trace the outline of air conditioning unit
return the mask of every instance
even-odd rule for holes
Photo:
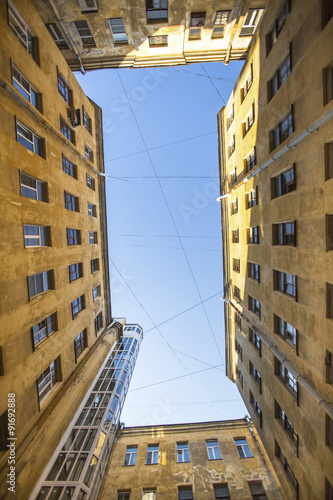
[[[81,116],[80,109],[76,109],[75,107],[72,107],[68,108],[68,117],[73,127],[79,126],[81,123]]]

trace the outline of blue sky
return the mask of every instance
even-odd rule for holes
[[[76,75],[85,93],[103,109],[104,151],[107,179],[107,205],[112,311],[113,317],[126,317],[128,323],[139,323],[144,329],[144,338],[121,419],[127,426],[206,421],[244,417],[246,411],[235,385],[225,377],[224,318],[223,304],[220,298],[222,291],[222,245],[220,207],[216,199],[219,194],[217,137],[217,113],[227,101],[242,66],[241,62],[234,62],[225,67],[222,63],[197,64],[184,67],[165,68],[105,70]]]

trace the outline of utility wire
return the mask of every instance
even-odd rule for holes
[[[172,352],[181,365],[187,373],[191,378],[195,385],[196,382],[191,373],[190,375],[187,368],[171,346],[165,337],[152,319],[148,312],[143,305],[134,292],[130,286],[124,278],[115,264],[109,256],[109,259],[115,268],[127,287],[130,291],[141,307],[158,332]],[[219,416],[218,411],[210,402],[206,394],[202,390],[200,386],[198,386],[199,390],[203,396],[212,407]],[[223,365],[218,365],[221,366]]]
[[[111,237],[142,237],[147,238],[151,237],[156,238],[154,237],[163,238],[178,238],[178,236],[176,235],[154,235],[134,234],[112,234]],[[182,235],[181,238],[193,238],[204,239],[208,238],[221,239],[221,237],[219,236],[204,236],[196,235],[198,236],[193,236],[185,235],[187,236]]]
[[[202,74],[195,72],[190,71],[185,69],[181,67],[182,68],[171,68],[175,71],[182,72],[186,72],[193,75],[204,77],[212,79],[216,79],[221,81],[228,82],[235,84],[237,82],[234,80],[226,78],[209,76],[206,74]]]
[[[217,176],[159,176],[160,179],[219,179],[219,177]],[[116,178],[120,179],[154,179],[157,177],[153,176],[123,176],[119,177]]]
[[[206,70],[202,64],[200,64],[200,65],[205,73],[209,79],[214,88],[218,94],[221,98],[225,106],[226,104],[226,102],[222,95],[218,89],[215,84],[212,80],[212,77],[209,76]]]
[[[200,138],[205,137],[209,135],[216,135],[216,131],[208,133],[202,134],[188,138],[182,139],[177,141],[171,142],[161,145],[150,148],[145,147],[147,148],[144,150],[140,151],[117,157],[109,160],[105,160],[105,164],[106,163],[114,161],[132,156],[150,151],[155,150],[173,145]],[[131,106],[130,105],[133,115],[134,113]],[[126,90],[125,92],[125,93],[127,97]],[[119,77],[119,72],[118,75]]]
[[[202,305],[202,303],[212,299],[213,298],[222,294],[222,292],[221,291],[216,294],[215,294],[208,298],[201,301],[194,305],[179,313],[174,315],[166,320],[156,325],[158,327],[163,325],[168,322],[171,321],[179,316],[184,314],[189,311],[199,306],[200,305]],[[145,330],[145,334],[155,329],[157,327],[154,327],[147,330]]]
[[[141,129],[135,114],[131,103],[127,97],[128,103],[132,112],[133,117],[137,126],[140,136],[145,148],[152,167],[161,191],[163,197],[171,219],[176,233],[179,238],[179,241],[183,250],[183,253],[189,269],[191,275],[200,300],[202,301],[202,297],[190,263],[182,242],[181,238],[179,234],[178,229],[173,216],[168,202],[159,178],[158,177],[151,155],[149,151],[146,143]],[[222,362],[223,362],[223,358],[212,327],[211,323],[204,305],[202,302],[202,306],[211,332],[213,337]],[[117,73],[124,91],[125,95],[127,96],[126,90],[118,69],[117,68]]]
[[[132,389],[128,392],[132,392],[140,390],[147,388],[165,383],[172,381],[181,379],[190,376],[207,371],[218,368],[223,365],[219,364],[221,365],[218,365],[207,368],[193,372],[189,373],[176,377],[168,379],[154,383],[144,386],[139,387],[139,388]],[[211,403],[210,401],[207,402]]]
[[[175,407],[182,406],[188,406],[205,404],[208,402],[204,401],[197,401],[199,402],[181,403],[169,403],[173,406],[177,406]],[[127,405],[126,403],[126,408],[155,408],[157,404],[153,405]],[[229,399],[225,400],[213,400],[212,403],[222,403],[235,402],[239,402],[242,400],[238,399]]]
[[[179,250],[183,250],[183,248],[186,250],[207,251],[208,252],[221,252],[221,250],[219,249],[196,248],[186,247],[180,248],[182,247],[175,247],[159,245],[147,245],[127,244],[114,244],[114,246],[122,246],[140,248],[153,248],[164,249]]]

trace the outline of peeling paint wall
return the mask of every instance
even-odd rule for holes
[[[130,491],[130,500],[141,500],[143,490],[148,489],[155,489],[157,498],[165,500],[173,500],[178,497],[178,486],[192,485],[193,498],[197,500],[210,500],[215,498],[213,484],[227,483],[231,497],[236,500],[243,500],[251,497],[248,481],[255,480],[262,481],[268,500],[278,499],[274,487],[245,419],[239,420],[190,424],[183,424],[154,427],[144,427],[124,428],[116,444],[104,481],[99,500],[116,499],[118,491]],[[236,448],[234,438],[246,438],[253,457],[240,459]],[[206,441],[210,439],[217,439],[222,458],[217,460],[208,460]],[[177,463],[177,457],[176,446],[177,442],[188,442],[190,462],[185,463]],[[154,465],[146,465],[147,444],[159,444],[159,463]],[[139,446],[135,466],[123,466],[127,446]]]

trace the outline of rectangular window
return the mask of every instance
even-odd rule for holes
[[[325,430],[326,437],[325,441],[327,446],[333,447],[333,421],[326,413],[326,432]]]
[[[239,273],[240,271],[240,259],[236,258],[233,258],[233,270]]]
[[[230,158],[235,150],[235,135],[233,135],[228,145],[228,158]]]
[[[258,205],[258,186],[256,186],[256,187],[246,194],[246,208],[248,209]]]
[[[241,322],[241,315],[235,311],[235,315],[234,320],[240,330],[241,330],[242,323]]]
[[[251,87],[253,82],[253,65],[252,62],[250,65],[250,69],[246,77],[244,85],[241,89],[240,93],[241,99],[241,103],[243,102]]]
[[[259,244],[259,226],[253,226],[255,227],[251,227],[247,228],[247,243],[250,244]]]
[[[275,456],[277,456],[282,464],[285,471],[293,486],[296,491],[297,494],[298,492],[298,482],[286,458],[282,450],[278,444],[276,440],[275,442]]]
[[[98,285],[92,289],[93,301],[94,301],[99,297],[101,296],[101,289],[100,285]]]
[[[47,271],[28,276],[28,283],[29,299],[46,292],[54,288],[54,275],[53,270],[49,270],[51,271]]]
[[[286,171],[280,174],[272,179],[272,198],[276,198],[284,195],[295,190],[296,189],[295,182],[295,167],[294,165]]]
[[[243,387],[243,375],[241,371],[237,365],[236,366],[236,374],[240,382],[242,389]]]
[[[327,283],[326,285],[326,289],[327,307],[327,318],[333,318],[333,284]]]
[[[190,40],[199,40],[201,39],[202,27],[204,26],[206,18],[206,13],[204,12],[201,12],[197,13],[191,13],[190,18],[189,39]]]
[[[207,451],[209,459],[210,460],[217,460],[222,458],[221,455],[219,448],[218,441],[216,440],[208,440],[207,442],[206,440]]]
[[[252,406],[259,419],[260,425],[261,428],[262,426],[262,412],[259,404],[256,400],[251,391],[249,391],[250,399],[250,403]]]
[[[19,91],[22,96],[26,99],[37,109],[42,113],[42,106],[41,95],[35,90],[27,79],[13,66],[12,69],[12,78],[13,86]]]
[[[238,353],[241,360],[242,360],[242,348],[239,342],[235,339],[235,349],[237,353]]]
[[[97,236],[97,232],[91,231],[89,231],[89,243],[92,244],[97,244],[98,242]]]
[[[240,301],[241,299],[241,293],[240,288],[235,285],[234,284],[233,291],[233,295],[236,300]]]
[[[282,63],[272,78],[268,83],[268,101],[270,101],[280,88],[284,82],[285,82],[291,71],[291,56],[289,51],[287,56]]]
[[[135,465],[136,461],[138,446],[127,446],[124,462],[125,467],[126,466],[130,466]]]
[[[81,232],[80,230],[67,228],[67,244],[68,246],[75,245],[80,245],[81,243]]]
[[[21,172],[20,173],[21,195],[39,201],[48,202],[47,183],[40,181]]]
[[[178,487],[178,500],[193,500],[192,486],[181,486],[183,487]]]
[[[231,203],[231,215],[238,213],[238,198],[235,198]]]
[[[57,315],[58,314],[54,313],[34,325],[31,330],[32,334],[33,348],[34,348],[44,340],[51,335],[57,330]]]
[[[79,212],[79,198],[65,191],[64,193],[65,201],[65,208],[69,210]]]
[[[72,318],[74,319],[79,313],[80,312],[85,309],[85,296],[83,295],[74,300],[71,304],[72,314]]]
[[[168,22],[168,0],[146,0],[146,4],[147,22],[150,23],[155,23]]]
[[[60,129],[61,133],[72,143],[75,144],[75,133],[68,124],[64,121],[62,117],[60,117]]]
[[[236,166],[230,173],[228,177],[229,177],[229,186],[232,187],[237,183],[237,171]]]
[[[325,477],[325,500],[333,500],[333,487],[329,481]],[[332,10],[333,12],[333,7]]]
[[[60,369],[60,355],[56,360],[52,362],[48,368],[38,377],[37,381],[37,385],[39,404],[41,404],[44,399],[53,391],[57,383],[61,380]]]
[[[251,362],[249,362],[250,366],[250,374],[251,374],[258,385],[259,386],[260,394],[262,393],[262,379],[260,374],[258,371]]]
[[[91,273],[95,273],[94,272],[99,270],[99,260],[97,257],[96,259],[92,259],[91,262]]]
[[[63,171],[70,176],[76,179],[77,179],[77,166],[63,156],[62,157],[62,161]]]
[[[189,446],[188,442],[183,442],[185,443],[177,443],[177,462],[188,462],[190,461],[189,454]]]
[[[229,129],[234,120],[234,104],[232,104],[228,115],[226,119],[227,130]]]
[[[260,302],[249,295],[248,298],[248,307],[250,311],[251,311],[259,317],[260,320],[261,318],[261,306]]]
[[[8,410],[6,410],[0,417],[0,451],[7,451],[8,449],[8,440],[9,436],[8,421]]]
[[[278,316],[274,314],[274,325],[275,333],[277,333],[278,334],[294,347],[297,348],[297,330],[290,324]]]
[[[146,464],[158,464],[159,454],[159,446],[158,444],[154,444],[152,445],[148,445],[147,448]]]
[[[27,52],[30,54],[37,64],[39,64],[38,38],[34,37],[32,32],[30,28],[24,19],[14,5],[8,0],[8,22],[10,27],[13,31],[16,36]]]
[[[326,350],[325,362],[326,370],[326,383],[329,384],[333,384],[333,357],[332,353],[328,350]]]
[[[248,155],[244,161],[245,163],[245,168],[244,168],[246,173],[250,172],[255,166],[256,164],[256,160],[255,147],[252,152]]]
[[[86,144],[85,146],[85,157],[91,162],[93,162],[93,152]]]
[[[298,393],[298,385],[297,380],[291,372],[276,358],[275,359],[275,373],[280,379],[283,383],[283,384],[287,386],[294,396],[297,397]]]
[[[227,25],[230,12],[231,11],[217,11],[215,16],[214,25],[212,33],[212,38],[223,38],[226,25]]]
[[[142,500],[156,500],[156,490],[146,490],[148,491],[143,491],[142,498]]]
[[[215,500],[230,500],[230,496],[227,484],[225,483],[221,484],[214,484],[214,490]]]
[[[20,122],[21,121],[16,120],[16,139],[18,142],[29,150],[45,159],[45,141],[36,134],[31,130]]]
[[[240,33],[240,36],[251,36],[253,35],[260,18],[262,11],[262,9],[249,9],[249,10],[246,16]]]
[[[297,298],[297,277],[288,273],[283,272],[275,270],[273,270],[274,276],[274,289],[282,292],[283,293],[292,297]]]
[[[77,31],[79,37],[80,37],[83,47],[96,47],[96,45],[93,37],[88,24],[86,20],[82,20],[78,21],[75,21],[74,24]]]
[[[85,329],[74,339],[74,343],[75,361],[76,361],[88,345],[87,342],[87,329]]]
[[[45,25],[46,27],[59,49],[68,49],[68,46],[63,34],[62,33],[56,23],[49,23]]]
[[[325,162],[325,180],[329,180],[329,179],[333,178],[333,142],[329,142],[329,143],[324,144]]]
[[[87,129],[90,134],[92,134],[92,121],[90,117],[83,107],[83,124],[86,129]]]
[[[83,264],[81,263],[77,263],[75,264],[69,265],[69,281],[71,282],[83,277]]]
[[[278,37],[280,34],[283,28],[287,18],[290,11],[289,2],[289,0],[286,0],[281,11],[276,19],[272,28],[267,36],[267,55],[276,42]]]
[[[124,22],[122,18],[114,18],[112,19],[108,19],[109,24],[112,34],[114,42],[115,43],[128,43]]]
[[[259,283],[260,281],[260,265],[255,263],[249,262],[248,263],[248,277],[249,277],[255,280]]]
[[[232,230],[232,243],[239,243],[239,229],[234,229],[236,230]]]
[[[297,449],[298,441],[298,437],[297,433],[296,433],[293,425],[289,419],[284,411],[277,402],[276,400],[275,402],[275,418],[277,418],[280,422],[282,426],[285,430],[295,446],[296,446]]]
[[[51,246],[51,228],[48,226],[29,225],[25,224],[23,225],[24,231],[25,248],[32,247]]]
[[[293,113],[291,110],[286,117],[278,123],[274,129],[270,132],[270,136],[271,152],[291,136],[294,131],[293,120]]]
[[[79,5],[82,13],[94,13],[98,12],[98,5],[97,0],[78,0]]]
[[[92,204],[93,203],[88,202],[88,215],[93,217],[97,217],[97,210],[96,205]]]
[[[272,225],[273,233],[273,245],[283,245],[296,246],[296,221],[291,221],[293,222],[280,223]]]
[[[261,356],[261,340],[260,338],[254,331],[250,326],[249,328],[249,341],[257,348],[259,352],[259,356]]]
[[[166,35],[162,35],[160,36],[150,36],[149,39],[149,45],[150,47],[161,46],[168,46],[168,36]]]
[[[248,481],[248,483],[252,497],[253,500],[267,500],[267,497],[263,486],[262,481]]]
[[[255,117],[255,113],[254,102],[251,107],[251,111],[250,112],[247,116],[244,123],[243,124],[243,136],[244,138],[252,127],[254,123]]]
[[[326,251],[328,251],[333,250],[333,214],[326,214]]]
[[[130,491],[121,491],[117,493],[117,500],[130,500]]]
[[[246,438],[234,438],[235,444],[238,452],[239,458],[248,458],[252,457],[252,455],[250,451],[250,449],[247,443]]]
[[[86,181],[87,187],[93,190],[95,190],[95,179],[90,176],[87,173],[86,175]]]
[[[95,334],[97,335],[99,331],[103,328],[103,315],[101,311],[95,318],[94,320],[95,328]]]
[[[60,94],[70,108],[72,105],[72,91],[70,87],[65,79],[62,75],[58,73],[58,90]]]

